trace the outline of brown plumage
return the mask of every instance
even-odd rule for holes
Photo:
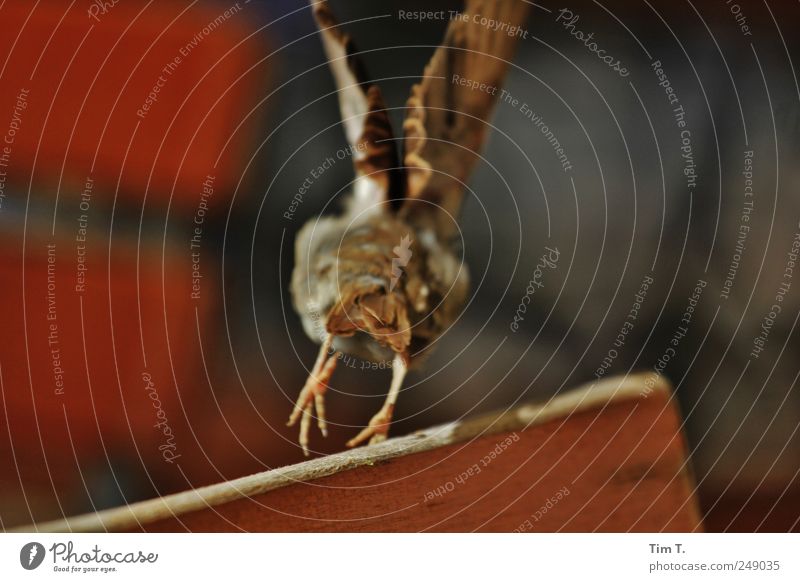
[[[337,86],[344,132],[354,152],[355,181],[353,194],[342,216],[325,216],[310,220],[297,235],[296,262],[291,283],[293,302],[308,336],[323,345],[290,418],[289,426],[300,420],[300,443],[307,456],[311,420],[315,415],[322,434],[327,434],[324,395],[340,351],[374,361],[392,361],[393,377],[385,405],[347,446],[386,439],[399,389],[409,366],[420,361],[433,341],[444,333],[461,312],[468,294],[468,275],[454,241],[465,183],[478,160],[478,152],[487,134],[488,122],[517,39],[482,25],[475,15],[518,26],[525,24],[529,6],[521,0],[467,0],[463,16],[450,22],[444,39],[407,102],[408,114],[403,126],[405,150],[402,167],[379,87],[369,82],[350,37],[338,26],[327,2],[312,2],[313,11]],[[494,92],[476,90],[454,82],[454,75],[498,88]]]

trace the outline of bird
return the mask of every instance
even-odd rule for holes
[[[466,0],[463,10],[450,18],[443,38],[406,101],[402,138],[395,137],[380,87],[370,80],[352,38],[337,21],[328,2],[310,0],[311,9],[336,86],[343,130],[352,154],[355,176],[352,189],[339,214],[312,217],[298,232],[295,241],[295,260],[290,286],[293,305],[309,338],[320,345],[319,353],[286,424],[293,427],[299,420],[299,443],[306,457],[310,454],[310,431],[314,418],[322,435],[327,436],[325,398],[337,361],[344,354],[386,364],[393,372],[385,403],[346,445],[377,444],[387,438],[398,396],[407,371],[421,365],[434,343],[450,328],[463,309],[469,294],[469,273],[462,256],[458,218],[470,174],[480,160],[480,152],[490,130],[491,117],[520,35],[510,35],[509,30],[522,30],[528,18],[529,4],[522,0]]]

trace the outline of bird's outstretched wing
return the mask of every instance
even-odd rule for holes
[[[353,41],[340,27],[327,1],[310,0],[314,16],[318,26],[326,55],[337,86],[340,111],[347,140],[352,148],[356,177],[354,201],[358,208],[365,208],[401,197],[403,192],[402,172],[399,168],[399,159],[390,121],[379,87],[369,81],[364,65],[358,57]]]
[[[454,234],[465,183],[478,160],[478,153],[485,139],[494,105],[501,93],[501,86],[519,38],[527,22],[530,5],[523,0],[467,0],[463,12],[449,23],[444,40],[425,69],[420,83],[414,85],[407,103],[408,111],[403,127],[404,134],[407,193],[401,211],[402,215],[417,225],[434,229],[441,238]]]

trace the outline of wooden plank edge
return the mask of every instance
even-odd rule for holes
[[[523,405],[507,411],[490,413],[425,429],[406,436],[391,438],[381,444],[358,448],[263,472],[228,481],[101,511],[45,522],[29,524],[8,530],[12,532],[88,532],[123,531],[138,529],[139,525],[181,515],[257,495],[298,482],[307,482],[358,467],[466,441],[482,436],[520,430],[573,414],[604,407],[616,402],[643,398],[660,393],[669,399],[672,393],[669,383],[661,376],[651,372],[607,378],[557,395],[544,403]]]

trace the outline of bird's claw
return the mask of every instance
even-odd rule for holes
[[[299,395],[286,426],[293,426],[300,419],[300,425],[299,442],[306,457],[310,456],[309,445],[309,436],[311,423],[315,411],[319,430],[324,437],[328,436],[325,406],[325,393],[328,387],[327,383],[331,376],[336,364],[338,354],[333,354],[319,369],[315,368],[310,375]]]
[[[386,405],[377,413],[373,416],[366,427],[357,435],[346,443],[348,447],[354,447],[360,445],[369,438],[369,445],[377,444],[387,439],[388,432],[391,424],[394,405]]]
[[[294,409],[286,426],[294,426],[299,418],[300,426],[299,443],[303,450],[304,456],[309,456],[309,437],[311,422],[314,415],[314,408],[316,408],[316,416],[319,428],[323,436],[327,436],[327,428],[324,404],[324,386],[321,393],[316,394],[311,391],[304,388],[301,392]]]

